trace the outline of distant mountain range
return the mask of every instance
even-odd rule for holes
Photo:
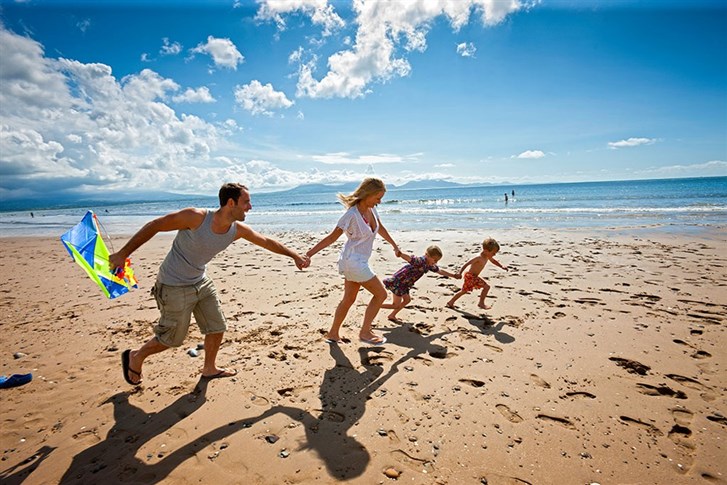
[[[418,180],[411,181],[399,186],[390,185],[386,186],[388,190],[415,190],[460,187],[474,186],[495,185],[490,183],[462,184],[444,180]],[[308,184],[299,186],[282,192],[304,194],[337,192],[346,193],[352,193],[358,186],[360,182],[352,182],[341,184]]]
[[[180,200],[191,200],[207,198],[216,199],[216,194],[202,195],[183,194],[160,192],[113,193],[112,195],[101,191],[94,196],[74,194],[60,194],[53,197],[51,205],[48,198],[38,199],[26,199],[0,200],[0,211],[10,211],[37,210],[47,208],[109,206],[136,202],[141,203]],[[268,191],[270,192],[300,194],[310,194],[351,193],[358,187],[359,181],[340,184],[308,184],[282,191]],[[474,186],[495,185],[490,183],[462,184],[444,180],[414,180],[399,186],[387,185],[389,191],[406,190],[416,190]]]

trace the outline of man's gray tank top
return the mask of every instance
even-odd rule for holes
[[[160,266],[157,281],[170,286],[186,286],[196,284],[205,277],[206,264],[216,255],[229,246],[235,239],[237,226],[233,223],[228,231],[223,234],[217,234],[212,231],[211,227],[214,211],[207,210],[204,220],[198,228],[194,229],[179,230],[173,242],[172,248]]]

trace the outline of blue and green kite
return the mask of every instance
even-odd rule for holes
[[[117,268],[113,273],[109,266],[109,252],[101,236],[97,217],[90,209],[83,218],[81,222],[62,235],[60,239],[77,264],[81,266],[92,280],[97,283],[107,297],[113,299],[129,291],[130,287],[137,288],[137,281],[131,268],[131,261],[127,258],[123,268]]]

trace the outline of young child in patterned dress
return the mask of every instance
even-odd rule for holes
[[[392,276],[383,280],[383,285],[393,293],[393,299],[392,303],[384,304],[380,307],[394,310],[389,314],[388,319],[395,322],[399,321],[396,316],[398,312],[408,304],[411,300],[409,292],[417,280],[421,278],[425,273],[430,271],[445,276],[453,278],[461,278],[461,275],[454,274],[441,269],[437,265],[438,261],[442,258],[442,251],[438,246],[432,245],[427,248],[425,254],[421,257],[405,254],[398,250],[396,255],[409,263],[403,267]]]
[[[465,269],[470,266],[469,272],[464,273],[464,280],[462,289],[451,298],[446,305],[449,308],[455,308],[454,304],[461,296],[474,290],[482,288],[478,306],[483,309],[488,310],[492,307],[485,304],[484,301],[491,287],[486,281],[479,276],[488,261],[505,270],[508,271],[508,267],[499,263],[494,257],[500,249],[499,244],[492,238],[488,238],[483,241],[482,245],[483,251],[477,256],[466,263],[460,270],[458,274],[461,277]]]

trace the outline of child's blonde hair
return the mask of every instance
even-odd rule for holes
[[[337,194],[339,201],[344,205],[349,208],[354,206],[364,199],[371,195],[383,191],[387,191],[383,181],[377,178],[365,178],[360,184],[356,190],[351,194],[346,195],[341,193]]]
[[[482,246],[484,250],[495,253],[499,251],[500,247],[496,240],[492,238],[487,238],[482,242]]]
[[[426,250],[426,254],[431,257],[434,258],[441,259],[443,255],[441,249],[436,245],[430,245]]]

